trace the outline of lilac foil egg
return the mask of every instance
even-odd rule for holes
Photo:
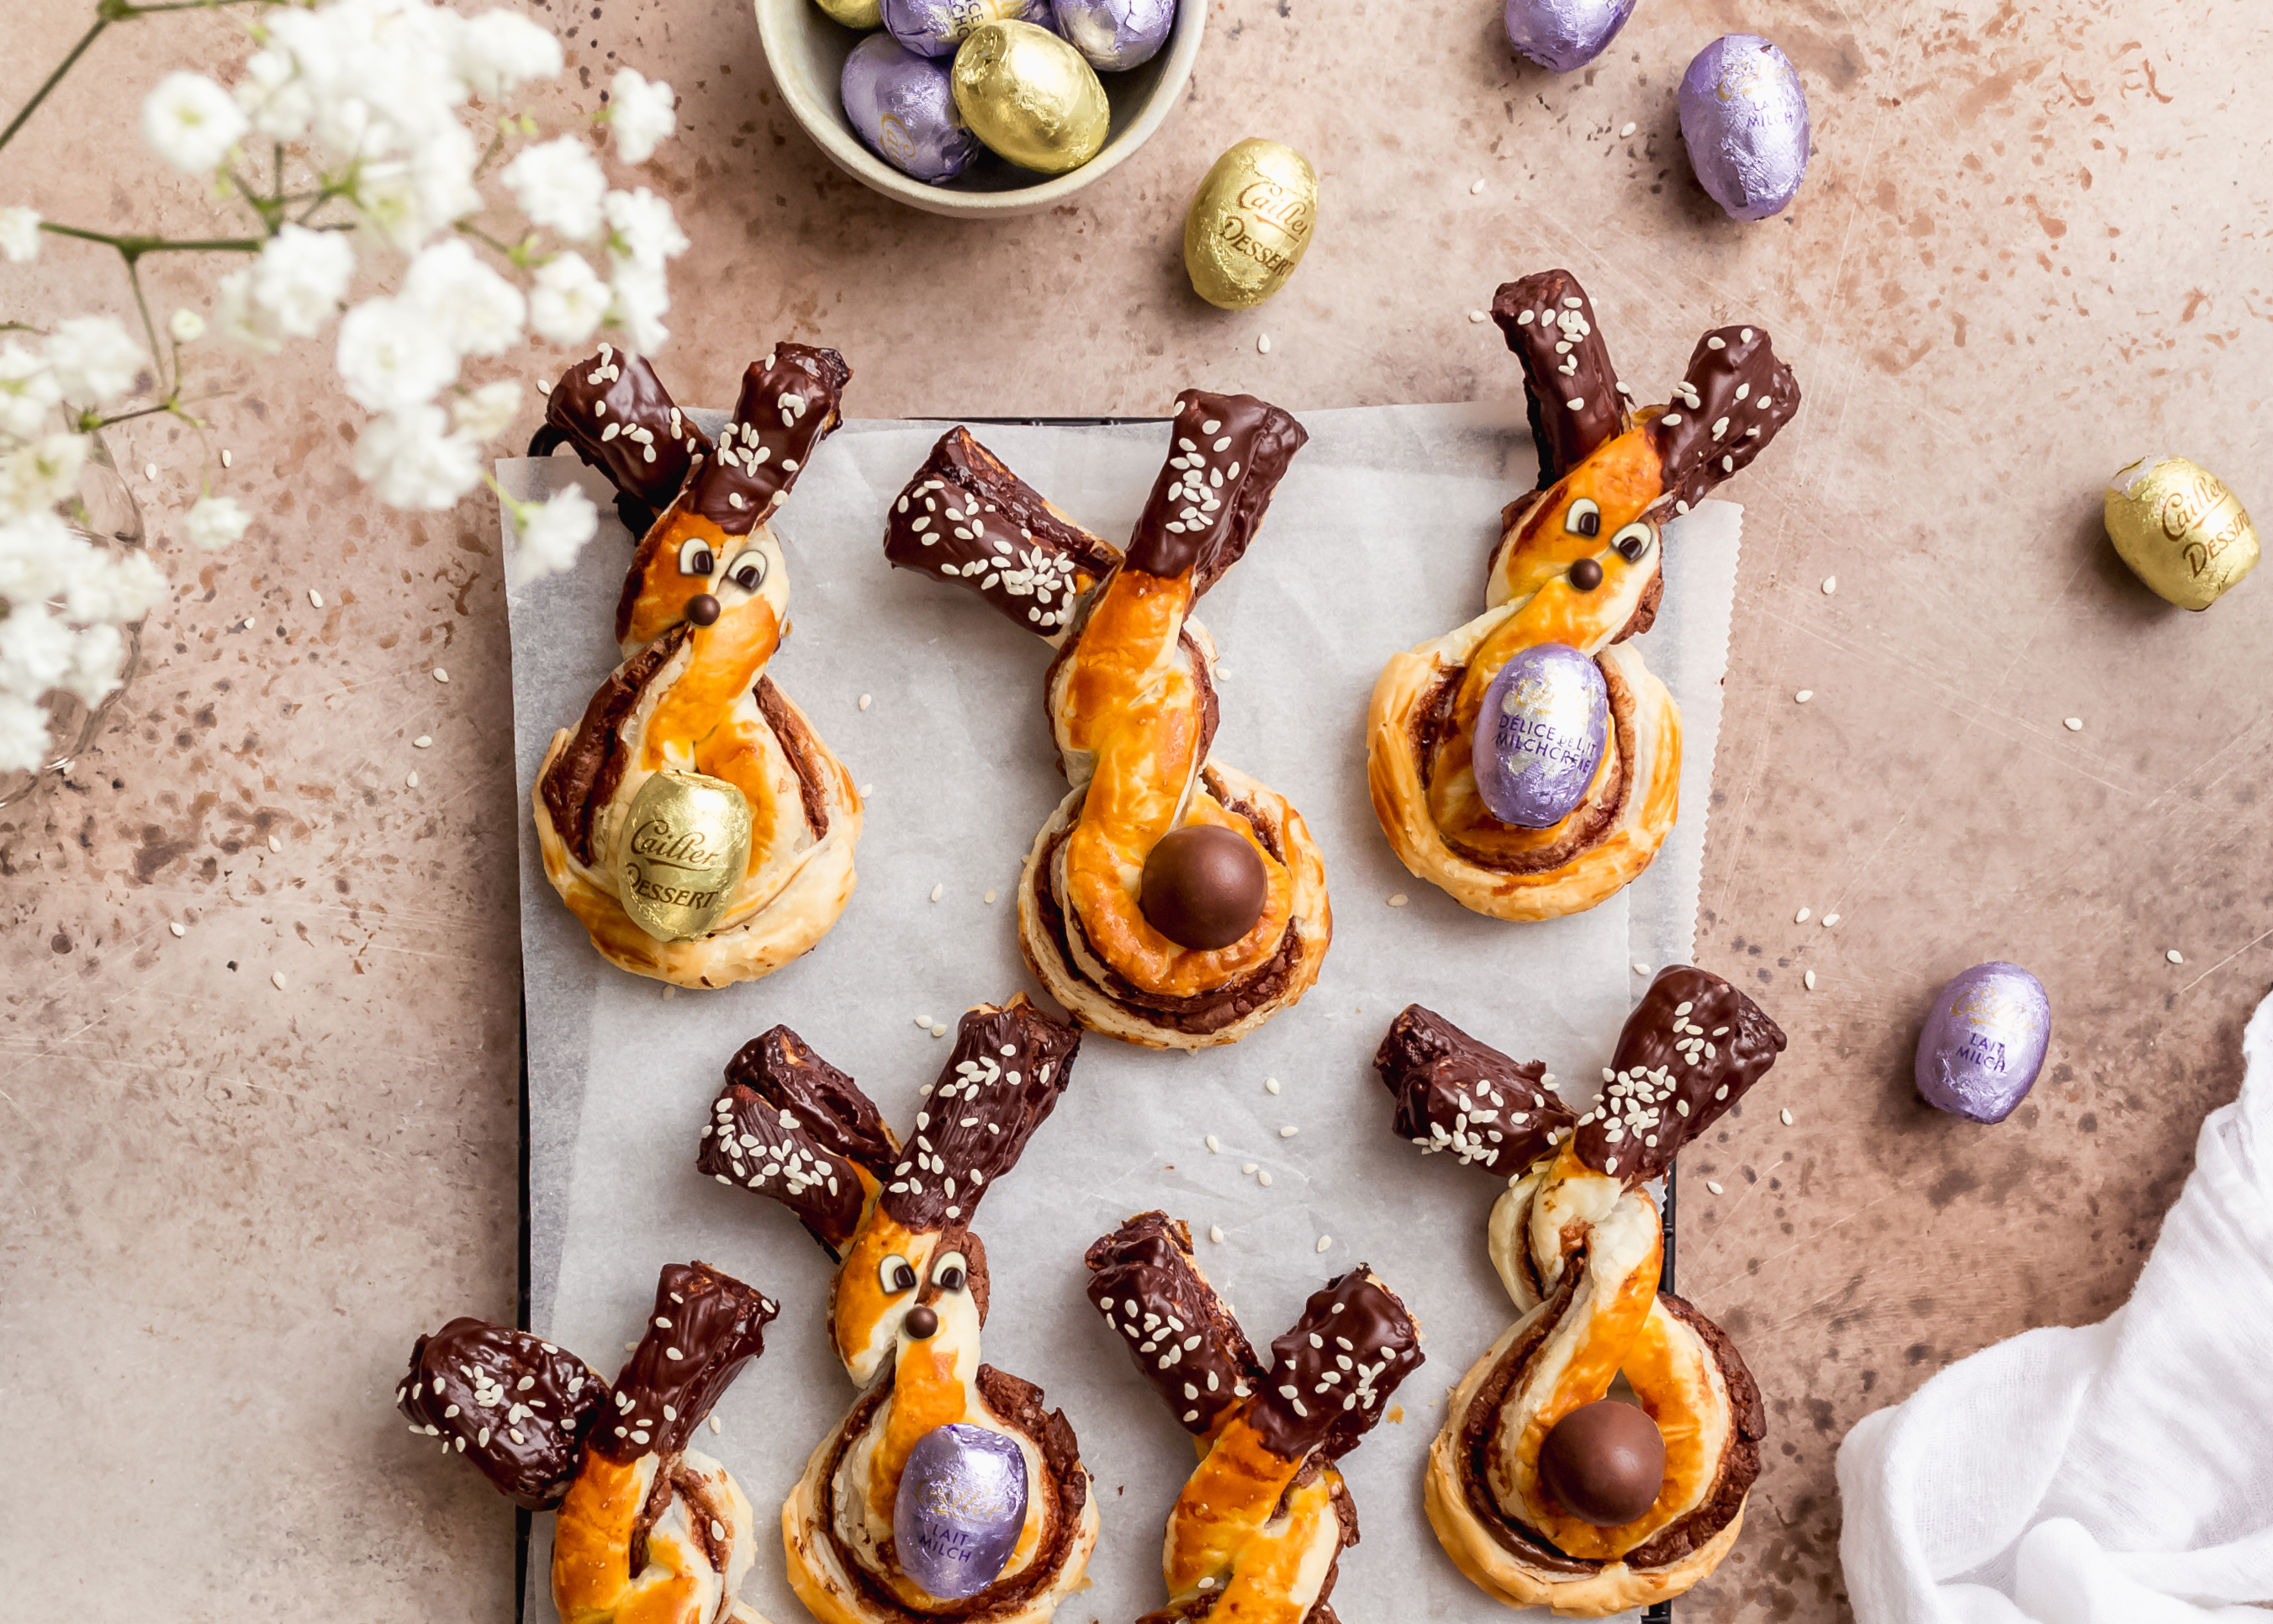
[[[961,41],[981,24],[998,20],[1024,20],[1057,32],[1051,0],[882,0],[881,14],[884,27],[909,50],[930,57],[952,57]]]
[[[1569,72],[1593,60],[1607,48],[1632,14],[1637,0],[1505,0],[1504,26],[1514,49],[1538,64],[1558,73]]]
[[[1054,0],[1058,31],[1099,71],[1128,71],[1151,59],[1167,40],[1176,15],[1176,0]]]
[[[1682,135],[1699,184],[1734,220],[1754,221],[1775,215],[1790,204],[1802,184],[1809,156],[1812,122],[1797,69],[1776,46],[1759,35],[1729,34],[1711,43],[1692,60],[1684,75],[1678,95]]]
[[[2050,1004],[2044,989],[2034,975],[2014,964],[1993,960],[1966,970],[1947,983],[1934,1004],[1920,1037],[1915,1062],[1915,1082],[1919,1094],[1935,1108],[1980,1123],[1995,1124],[2008,1116],[2029,1093],[2046,1057],[2050,1036]]]
[[[918,1440],[909,1454],[899,1485],[894,1511],[894,1536],[901,1571],[929,1594],[945,1600],[962,1600],[985,1589],[1002,1572],[1016,1545],[1025,1522],[1028,1492],[1025,1458],[1015,1440],[976,1425],[949,1424],[934,1428]]]
[[[919,179],[936,184],[958,177],[981,148],[979,138],[964,122],[953,99],[949,64],[907,50],[886,33],[865,37],[848,56],[840,82],[845,112],[861,139],[896,168]]]
[[[1594,661],[1567,644],[1548,643],[1529,647],[1512,658],[1487,687],[1473,738],[1473,766],[1480,796],[1494,817],[1509,825],[1543,830],[1561,821],[1580,802],[1599,765],[1607,741],[1609,705],[1605,681]]]

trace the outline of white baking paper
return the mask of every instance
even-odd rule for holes
[[[1483,1245],[1496,1180],[1398,1140],[1369,1057],[1396,1011],[1416,1000],[1590,1094],[1643,975],[1690,952],[1740,525],[1734,505],[1710,502],[1668,531],[1664,609],[1641,645],[1684,712],[1683,818],[1654,867],[1624,894],[1581,917],[1526,926],[1479,918],[1401,869],[1373,819],[1365,785],[1362,726],[1376,675],[1392,651],[1434,638],[1477,613],[1500,507],[1535,479],[1531,440],[1518,403],[1320,410],[1251,550],[1200,605],[1222,655],[1218,756],[1291,795],[1325,853],[1336,931],[1318,985],[1239,1045],[1189,1057],[1089,1038],[1059,1108],[979,1213],[994,1282],[985,1358],[1041,1386],[1076,1428],[1103,1515],[1091,1588],[1060,1610],[1061,1624],[1124,1620],[1159,1605],[1161,1520],[1192,1463],[1189,1441],[1083,1297],[1083,1249],[1131,1214],[1158,1206],[1191,1223],[1203,1262],[1259,1347],[1280,1333],[1318,1284],[1362,1261],[1375,1267],[1423,1321],[1427,1362],[1397,1395],[1399,1408],[1345,1463],[1364,1541],[1345,1555],[1334,1604],[1347,1619],[1504,1617],[1441,1553],[1422,1515],[1421,1468],[1447,1391],[1512,1317]],[[500,463],[500,482],[520,497],[581,480],[610,516],[574,570],[511,593],[529,1078],[531,1327],[610,1372],[641,1327],[660,1264],[700,1257],[776,1297],[783,1314],[701,1442],[738,1474],[769,1533],[744,1597],[780,1624],[803,1619],[770,1530],[810,1450],[854,1398],[825,1335],[829,1259],[783,1209],[696,1174],[697,1133],[734,1049],[779,1021],[855,1077],[901,1132],[949,1049],[921,1026],[1033,986],[1015,942],[1014,883],[1032,834],[1062,794],[1040,706],[1048,649],[964,591],[884,562],[883,513],[944,425],[852,422],[819,450],[776,522],[790,560],[791,634],[769,671],[851,768],[868,802],[855,894],[841,922],[814,954],[765,981],[711,993],[671,992],[600,960],[544,880],[526,810],[541,756],[616,661],[611,615],[629,550],[599,478],[568,457]],[[1165,453],[1159,425],[979,428],[980,438],[1072,515],[1109,538],[1127,536]],[[551,1520],[536,1519],[527,1617],[551,1618],[544,1590]]]

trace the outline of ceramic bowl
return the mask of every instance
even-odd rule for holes
[[[962,177],[941,186],[920,182],[892,167],[861,142],[844,111],[839,88],[844,62],[862,34],[833,22],[812,0],[752,0],[762,49],[788,109],[830,162],[872,189],[912,207],[940,214],[977,218],[1013,216],[1051,207],[1102,177],[1140,148],[1176,106],[1200,49],[1208,0],[1182,0],[1168,41],[1152,59],[1131,71],[1100,75],[1112,108],[1110,132],[1106,146],[1089,163],[1061,176],[1039,176],[985,154]]]

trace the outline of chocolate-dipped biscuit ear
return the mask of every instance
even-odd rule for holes
[[[1724,480],[1752,461],[1797,410],[1801,395],[1794,373],[1774,354],[1767,329],[1744,326],[1719,328],[1700,339],[1671,404],[1648,422],[1647,432],[1661,458],[1663,492],[1654,508],[1669,503],[1677,515],[1684,514]]]
[[[1396,1295],[1362,1263],[1312,1294],[1294,1325],[1272,1344],[1274,1361],[1247,1417],[1273,1452],[1290,1459],[1315,1448],[1333,1460],[1350,1451],[1383,1418],[1390,1395],[1423,1362],[1418,1323]]]
[[[1126,554],[1127,568],[1167,580],[1191,570],[1194,596],[1201,595],[1244,553],[1294,456],[1307,441],[1307,432],[1290,413],[1249,395],[1223,395],[1189,388],[1179,395],[1168,457],[1155,483]]]
[[[1520,1063],[1472,1037],[1444,1018],[1416,1004],[1407,1007],[1392,1023],[1375,1055],[1374,1067],[1396,1102],[1395,1132],[1428,1153],[1448,1152],[1461,1162],[1504,1177],[1517,1175],[1570,1133],[1575,1116],[1549,1088],[1551,1081],[1541,1062]]]
[[[1121,561],[1118,549],[1074,523],[961,426],[944,433],[895,502],[888,517],[885,548],[888,562],[963,585],[1015,623],[1054,643],[1062,638],[1087,592]]]
[[[1089,1248],[1084,1259],[1091,1274],[1086,1289],[1089,1299],[1127,1344],[1134,1365],[1189,1432],[1203,1438],[1212,1432],[1224,1416],[1242,1406],[1262,1380],[1262,1366],[1248,1338],[1197,1264],[1186,1223],[1158,1210],[1136,1214]]]
[[[882,1178],[898,1154],[897,1142],[871,1101],[851,1078],[821,1058],[792,1029],[778,1025],[745,1045],[727,1064],[725,1083],[701,1132],[697,1169],[718,1182],[753,1190],[787,1207],[834,1257],[840,1257],[859,1222],[869,1184]]]
[[[699,1261],[662,1268],[645,1335],[615,1380],[608,1405],[588,1436],[589,1448],[619,1463],[652,1454],[667,1458],[679,1454],[743,1365],[763,1352],[763,1328],[777,1314],[777,1304],[742,1282]]]
[[[851,374],[839,353],[831,350],[782,342],[765,358],[746,369],[733,417],[722,432],[713,457],[697,470],[688,493],[694,509],[730,536],[746,534],[769,519],[792,486],[815,447],[841,424],[840,399]]]
[[[695,461],[711,454],[711,441],[680,411],[645,357],[626,354],[604,343],[595,356],[573,365],[562,373],[548,397],[544,424],[531,439],[528,455],[541,458],[566,443],[587,465],[597,468],[618,491],[617,506],[635,542],[645,535],[657,515],[681,490]]]
[[[1630,1188],[1663,1173],[1684,1143],[1704,1132],[1769,1069],[1788,1041],[1782,1031],[1757,1004],[1725,980],[1691,966],[1669,966],[1661,971],[1624,1026],[1601,1100],[1577,1121],[1572,1149],[1582,1165],[1620,1179]]]
[[[606,1383],[578,1357],[523,1330],[461,1316],[416,1341],[395,1402],[416,1432],[441,1440],[445,1451],[457,1454],[514,1502],[532,1511],[558,1507],[574,1480],[583,1442],[606,1390]]]
[[[1538,454],[1540,491],[1557,484],[1602,446],[1632,427],[1632,411],[1597,326],[1592,302],[1572,272],[1557,267],[1503,284],[1495,294],[1491,314],[1523,366],[1529,419]]]

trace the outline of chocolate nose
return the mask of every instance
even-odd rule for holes
[[[1591,591],[1601,584],[1603,577],[1602,568],[1599,561],[1591,558],[1583,558],[1572,562],[1567,573],[1572,585],[1581,591]]]
[[[911,1308],[904,1319],[904,1326],[908,1335],[916,1340],[926,1340],[934,1335],[940,1327],[937,1312],[930,1305],[919,1304]]]
[[[687,619],[696,626],[709,627],[720,618],[722,608],[718,599],[713,594],[702,593],[694,596],[688,600],[686,609]]]

